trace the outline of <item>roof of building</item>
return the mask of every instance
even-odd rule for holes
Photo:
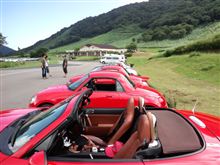
[[[105,49],[119,49],[116,47],[111,45],[103,44],[88,44],[85,46],[91,47],[89,46],[94,46]]]

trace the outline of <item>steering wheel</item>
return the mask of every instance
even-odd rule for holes
[[[85,130],[86,126],[86,122],[85,117],[86,114],[84,110],[83,109],[84,107],[89,105],[91,101],[89,97],[86,95],[84,95],[82,99],[81,103],[80,103],[76,113],[76,120],[78,124],[82,127],[82,130]]]

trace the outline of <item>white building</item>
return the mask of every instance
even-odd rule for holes
[[[109,54],[113,53],[118,54],[124,54],[126,51],[126,49],[120,49],[115,47],[111,45],[101,44],[88,44],[80,48],[77,54],[77,55],[82,56],[101,56],[105,54]]]

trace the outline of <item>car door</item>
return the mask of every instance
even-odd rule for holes
[[[123,107],[120,103],[120,94],[118,92],[110,91],[94,91],[92,95],[90,97],[91,102],[90,103],[88,107],[91,108],[104,108],[102,107],[109,108],[119,108]]]
[[[123,104],[121,104],[121,96],[119,92],[118,92],[116,88],[117,84],[117,80],[116,80],[112,78],[95,78],[94,82],[92,83],[95,83],[92,95],[90,97],[91,102],[90,103],[88,106],[88,108],[104,108],[102,107],[109,108],[123,108],[126,106]]]

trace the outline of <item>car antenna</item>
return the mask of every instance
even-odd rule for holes
[[[195,113],[196,107],[198,103],[198,97],[195,102],[194,107],[192,108],[193,116]]]

